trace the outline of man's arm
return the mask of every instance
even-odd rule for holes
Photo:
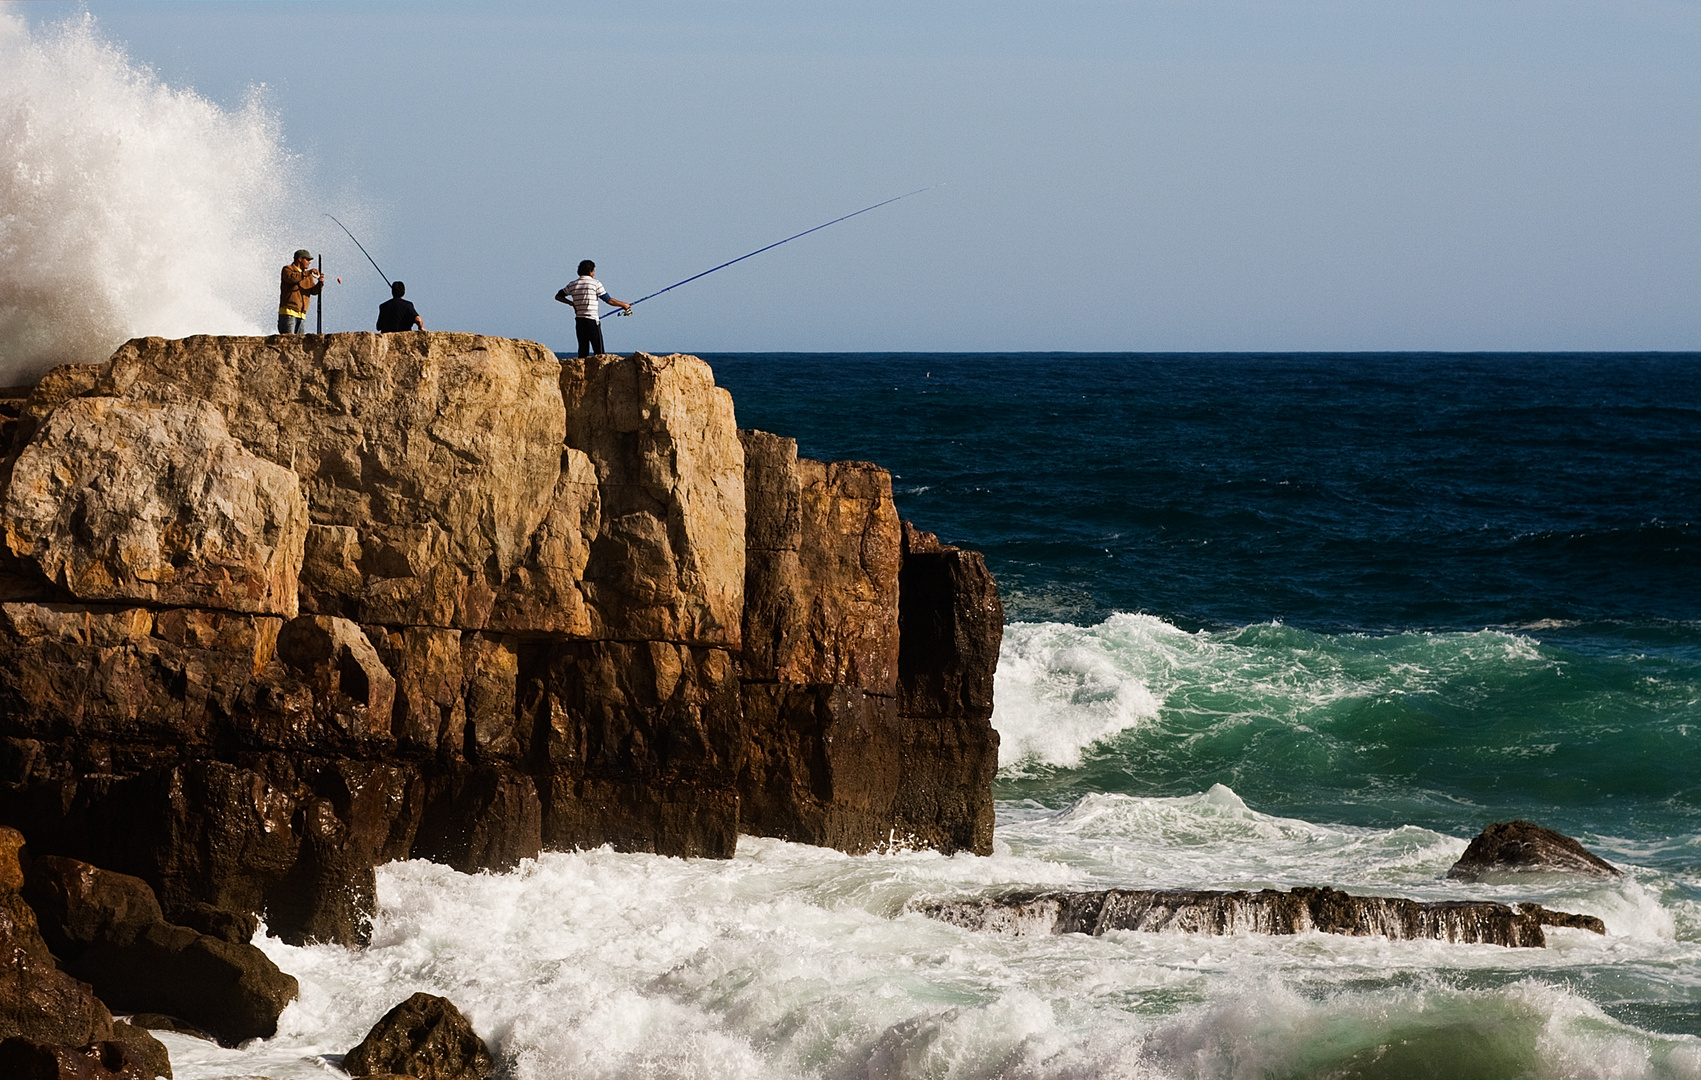
[[[417,330],[424,331],[425,327],[424,328],[422,317],[417,314],[417,311],[414,317],[414,322]]]
[[[629,313],[632,308],[632,304],[613,298],[605,292],[600,298],[601,299],[612,306],[620,308]]]
[[[554,299],[558,302],[565,304],[572,305],[574,301],[568,293],[567,287],[562,287],[555,295]]]

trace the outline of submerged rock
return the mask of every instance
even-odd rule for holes
[[[1084,892],[1029,892],[982,899],[926,902],[914,906],[922,914],[966,928],[1017,934],[1081,933],[1099,935],[1113,930],[1174,931],[1219,935],[1242,932],[1290,936],[1308,931],[1355,936],[1376,936],[1399,940],[1434,939],[1464,944],[1492,944],[1510,947],[1545,947],[1544,925],[1577,928],[1604,935],[1605,925],[1596,917],[1551,911],[1533,903],[1512,906],[1484,901],[1421,902],[1403,898],[1355,896],[1330,888],[1297,888],[1287,891],[1108,890]]]
[[[494,1061],[485,1043],[480,1039],[455,1005],[447,999],[419,992],[390,1010],[371,1030],[365,1039],[345,1056],[341,1067],[354,1078],[398,1074],[421,1080],[484,1080],[494,1071]]]
[[[1483,880],[1491,875],[1539,872],[1568,874],[1605,878],[1620,877],[1622,872],[1585,849],[1579,842],[1558,832],[1521,820],[1491,824],[1477,836],[1447,873],[1448,878],[1474,882]]]

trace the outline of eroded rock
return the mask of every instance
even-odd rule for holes
[[[1474,839],[1460,858],[1448,871],[1447,878],[1469,881],[1487,880],[1498,876],[1531,873],[1552,873],[1605,878],[1620,877],[1622,872],[1588,851],[1577,841],[1565,835],[1523,820],[1491,824]]]
[[[914,905],[922,914],[970,929],[1018,934],[1081,933],[1099,935],[1115,930],[1187,932],[1214,935],[1245,933],[1291,935],[1311,931],[1352,936],[1375,936],[1398,940],[1434,939],[1463,944],[1491,944],[1509,947],[1545,947],[1544,926],[1561,926],[1605,934],[1605,926],[1597,917],[1550,911],[1532,902],[1512,906],[1484,901],[1420,902],[1404,898],[1355,896],[1330,888],[1295,888],[1289,891],[1104,890],[1081,892],[1020,892],[992,898],[924,902]]]
[[[0,513],[9,552],[76,599],[87,601],[135,601],[273,615],[294,615],[297,605],[297,579],[307,527],[307,507],[293,472],[248,453],[226,430],[221,413],[203,401],[147,405],[106,397],[86,397],[64,402],[46,418],[15,461]]]
[[[40,498],[0,550],[0,820],[26,826],[35,848],[145,879],[172,925],[240,946],[254,925],[218,913],[257,913],[286,941],[364,941],[374,901],[374,865],[425,856],[468,870],[506,868],[547,848],[603,846],[678,855],[731,856],[741,829],[862,851],[893,843],[990,851],[991,663],[998,651],[997,595],[974,554],[904,543],[886,472],[870,464],[799,461],[792,441],[736,431],[731,400],[696,357],[607,356],[561,363],[535,343],[437,333],[131,341],[108,364],[56,370],[7,418],[17,465],[0,505],[25,507],[48,460],[95,462],[67,499],[102,499],[106,474],[123,475],[134,512],[103,509],[102,528],[85,536]],[[257,543],[227,567],[222,545],[271,519],[190,498],[186,482],[220,493],[243,477],[286,478],[307,514],[298,541]],[[188,447],[209,451],[177,478],[154,475]],[[143,559],[147,527],[171,574]],[[300,615],[281,601],[292,572]]]
[[[627,357],[602,356],[562,360],[560,375],[568,446],[583,452],[594,469],[600,494],[597,530],[584,571],[584,591],[595,639],[648,640],[737,648],[741,628],[745,571],[743,454],[729,393],[715,386],[711,369],[699,358],[684,355],[654,356],[640,353]]]

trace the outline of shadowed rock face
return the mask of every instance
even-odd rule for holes
[[[172,1075],[165,1048],[143,1030],[114,1019],[87,985],[58,969],[41,933],[34,908],[21,895],[25,880],[22,856],[24,837],[14,829],[0,827],[0,1076],[26,1078],[33,1076],[116,1077],[140,1080]]]
[[[298,995],[297,979],[281,972],[261,950],[246,942],[236,943],[166,922],[151,888],[141,879],[100,869],[70,858],[48,856],[35,860],[28,871],[24,895],[38,914],[45,939],[66,972],[86,980],[108,1005],[126,1012],[162,1013],[180,1018],[210,1033],[226,1046],[275,1034],[279,1014]]]
[[[891,845],[991,853],[992,830],[991,780],[996,768],[998,738],[990,723],[992,678],[1004,620],[995,589],[979,555],[941,544],[897,519],[888,472],[866,462],[823,463],[798,458],[795,440],[745,430],[747,563],[741,668],[743,708],[751,737],[739,784],[744,829],[859,852]]]
[[[67,856],[147,882],[172,926],[215,912],[258,913],[286,940],[364,941],[378,863],[426,857],[466,870],[507,868],[546,849],[604,845],[683,856],[730,857],[742,830],[863,851],[889,842],[990,852],[996,737],[988,719],[1002,613],[982,560],[899,524],[887,474],[873,464],[800,461],[791,440],[737,431],[731,399],[694,356],[607,356],[561,362],[537,344],[461,333],[132,340],[106,364],[56,368],[15,411],[0,486],[0,822],[24,828],[36,853]]]
[[[1399,898],[1354,896],[1329,888],[1297,888],[1290,891],[1265,890],[1250,892],[1104,890],[1088,892],[1017,893],[991,899],[927,902],[915,906],[924,915],[971,929],[1020,934],[1079,933],[1098,935],[1114,930],[1175,931],[1217,935],[1244,933],[1289,935],[1312,931],[1353,936],[1378,936],[1397,940],[1434,939],[1466,944],[1492,944],[1510,947],[1545,947],[1544,925],[1576,928],[1604,934],[1605,927],[1597,917],[1550,911],[1536,904],[1507,905],[1474,901],[1421,902]]]
[[[1490,825],[1475,838],[1461,857],[1448,871],[1447,878],[1478,882],[1490,877],[1523,873],[1554,873],[1606,878],[1619,877],[1621,872],[1587,850],[1575,840],[1558,832],[1521,820]]]

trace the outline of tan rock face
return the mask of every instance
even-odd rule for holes
[[[562,363],[535,343],[436,333],[131,341],[108,364],[58,369],[16,411],[0,470],[0,823],[21,825],[40,854],[66,855],[148,881],[173,924],[205,905],[258,914],[287,941],[364,941],[374,898],[374,866],[398,858],[431,858],[468,871],[508,868],[544,849],[602,845],[683,856],[731,856],[741,830],[864,852],[893,841],[989,851],[996,736],[988,721],[1001,615],[992,581],[974,553],[903,540],[887,472],[870,464],[800,461],[795,441],[736,429],[731,399],[693,356],[604,356]]]
[[[499,586],[525,560],[539,526],[554,506],[561,471],[563,423],[558,362],[537,344],[461,333],[137,339],[117,352],[97,391],[147,403],[206,402],[222,413],[232,435],[252,453],[299,473],[314,524],[355,531],[317,533],[302,582],[310,611],[374,623],[482,628],[489,622]]]
[[[901,526],[892,499],[890,474],[875,465],[857,462],[824,463],[796,457],[796,441],[757,431],[740,432],[747,454],[747,566],[743,661],[747,679],[807,685],[848,685],[887,697],[896,693],[898,646],[898,575],[901,558]]]
[[[15,463],[0,514],[10,552],[79,600],[136,601],[292,616],[297,604],[297,576],[306,535],[307,507],[293,472],[248,453],[227,431],[219,411],[201,402],[140,405],[107,397],[83,397],[64,402],[44,420]]]
[[[601,497],[597,528],[583,575],[593,638],[664,641],[736,647],[740,638],[745,568],[744,521],[744,459],[729,393],[714,386],[712,370],[697,357],[635,354],[626,358],[603,356],[562,361],[560,385],[567,412],[567,445],[585,453],[594,469]]]

